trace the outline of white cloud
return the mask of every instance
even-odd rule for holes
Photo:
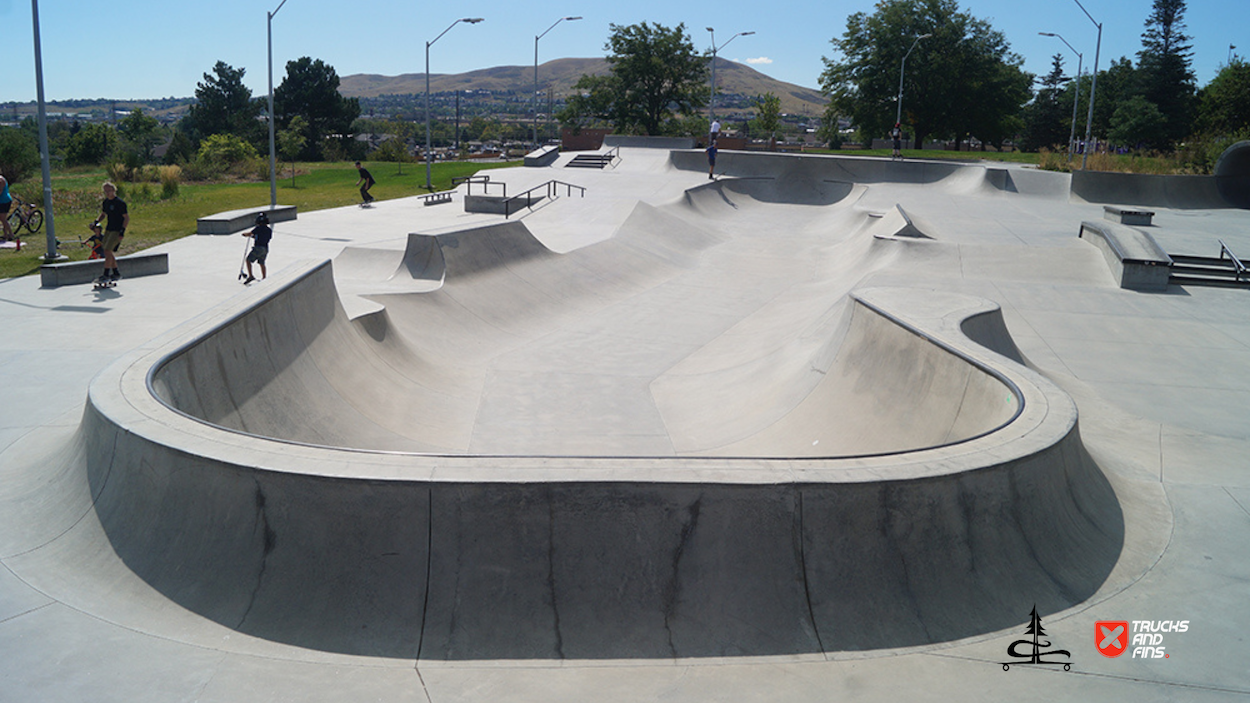
[[[761,64],[773,64],[773,59],[766,57],[762,56],[757,58],[750,58],[746,59],[746,63],[754,65]]]

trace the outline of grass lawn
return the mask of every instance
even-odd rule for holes
[[[121,196],[127,203],[131,220],[119,255],[129,254],[195,233],[197,218],[220,212],[267,205],[271,197],[268,181],[235,183],[181,183],[177,197],[161,200],[161,184],[120,183]],[[90,235],[87,225],[98,216],[102,195],[100,186],[107,178],[103,169],[76,168],[53,173],[56,236],[60,243],[59,253],[77,261],[89,258],[90,249],[79,244]],[[359,203],[358,173],[351,162],[298,164],[293,184],[289,165],[279,164],[277,188],[278,204],[297,206],[301,213]],[[364,162],[377,182],[371,192],[379,201],[427,193],[424,162],[399,165],[392,162]],[[34,234],[22,231],[22,250],[0,249],[0,279],[37,273],[47,249],[45,228]],[[485,170],[513,165],[517,162],[448,162],[434,164],[430,175],[434,191],[450,189],[452,179]],[[12,187],[22,198],[42,203],[42,184],[35,178]]]

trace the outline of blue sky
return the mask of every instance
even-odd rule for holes
[[[871,0],[830,0],[773,7],[743,0],[705,3],[641,0],[609,4],[566,1],[422,3],[406,0],[368,0],[364,3],[288,0],[274,19],[275,84],[281,81],[286,61],[308,55],[333,65],[340,75],[420,73],[424,70],[424,42],[433,39],[459,16],[486,18],[478,25],[459,24],[431,48],[431,73],[454,73],[500,65],[533,65],[534,38],[562,16],[583,15],[583,21],[562,23],[540,40],[540,62],[555,58],[602,56],[610,25],[652,21],[671,26],[684,23],[699,50],[711,46],[705,26],[714,26],[719,44],[740,31],[755,31],[756,35],[736,38],[720,53],[721,57],[747,62],[770,76],[807,87],[817,87],[823,56],[833,56],[830,39],[843,33],[848,14],[874,11]],[[40,11],[45,93],[48,99],[187,97],[218,59],[247,70],[245,81],[257,96],[267,93],[266,14],[282,0],[218,0],[212,4],[148,0],[101,2],[43,0]],[[1094,59],[1096,29],[1074,1],[961,0],[960,7],[1004,32],[1013,50],[1025,58],[1025,69],[1040,75],[1049,71],[1051,55],[1062,51],[1075,69],[1075,58],[1059,40],[1037,36],[1039,31],[1057,32],[1084,54],[1087,70]],[[1250,54],[1250,23],[1245,22],[1247,0],[1201,0],[1189,3],[1185,18],[1194,46],[1193,66],[1200,86],[1212,79],[1227,59],[1230,43],[1242,57]],[[31,3],[26,0],[0,0],[0,102],[33,100],[35,96]],[[1101,68],[1122,55],[1134,60],[1152,0],[1081,0],[1090,13],[1104,25]]]

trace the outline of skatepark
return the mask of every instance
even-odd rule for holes
[[[466,210],[467,184],[442,205],[415,198],[309,213],[276,226],[268,280],[243,287],[234,278],[235,237],[197,234],[164,246],[170,273],[126,279],[117,288],[41,287],[36,277],[0,281],[6,357],[0,452],[0,700],[749,700],[1069,698],[1235,700],[1250,693],[1243,663],[1250,555],[1250,412],[1250,289],[1173,284],[1158,292],[1123,288],[1105,250],[1083,238],[1083,222],[1104,221],[1104,204],[1151,208],[1154,222],[1137,230],[1172,256],[1250,253],[1250,213],[1205,184],[1158,183],[1158,203],[1132,201],[1134,189],[1014,166],[723,151],[711,180],[702,151],[625,147],[608,168],[521,167],[490,172],[512,194],[555,180],[579,186],[507,216]],[[1097,623],[1187,621],[1186,631],[1148,639],[1167,648],[1107,657],[1096,646]],[[1015,657],[1034,608],[1063,666]]]

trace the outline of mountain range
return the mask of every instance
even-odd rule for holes
[[[786,113],[817,116],[822,113],[827,100],[819,91],[774,79],[744,64],[718,58],[716,62],[716,82],[720,96],[734,95],[752,97],[771,92],[780,98],[782,111]],[[432,93],[463,91],[513,92],[529,95],[534,86],[534,70],[532,66],[503,66],[456,74],[430,74],[430,89]],[[345,97],[374,98],[385,95],[423,94],[425,90],[425,73],[395,75],[355,74],[341,77],[339,91]],[[603,75],[608,73],[609,65],[605,58],[565,58],[548,61],[539,65],[539,89],[550,87],[558,94],[568,94],[582,75]]]

